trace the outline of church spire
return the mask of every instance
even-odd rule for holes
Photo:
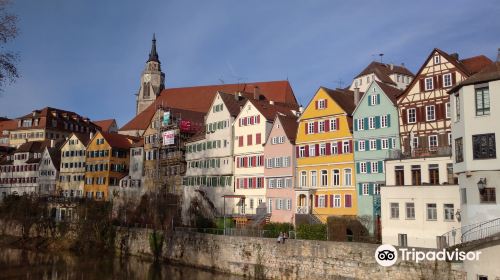
[[[147,62],[149,62],[151,61],[160,63],[158,56],[158,54],[156,50],[156,43],[155,32],[153,35],[151,50],[149,56],[149,58]]]

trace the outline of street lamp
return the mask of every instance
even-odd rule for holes
[[[480,178],[480,179],[477,184],[478,188],[481,194],[483,192],[486,186],[486,178]]]
[[[456,214],[455,212],[456,220],[459,222],[461,222],[461,213],[460,209],[457,209]]]

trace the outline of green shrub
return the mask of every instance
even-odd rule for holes
[[[302,224],[297,227],[297,238],[299,239],[316,240],[326,240],[326,230],[327,228],[325,224],[314,224],[310,225],[306,224]]]
[[[269,223],[265,225],[264,225],[263,229],[265,230],[264,235],[264,237],[272,238],[276,238],[278,237],[280,232],[285,232],[288,234],[289,230],[293,230],[293,225],[290,223]]]
[[[235,226],[235,221],[231,218],[225,218],[225,227],[228,228],[234,228]],[[224,218],[217,218],[215,221],[217,230],[218,229],[224,229]]]

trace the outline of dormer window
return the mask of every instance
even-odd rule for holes
[[[32,125],[32,120],[30,119],[25,119],[27,120],[23,120],[22,123],[22,127],[31,127]]]

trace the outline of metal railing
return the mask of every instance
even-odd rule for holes
[[[450,156],[452,155],[452,151],[450,146],[445,146],[443,147],[420,148],[415,148],[410,151],[403,151],[399,149],[392,149],[388,151],[387,159],[406,159],[411,158],[434,157],[439,157]]]
[[[465,226],[460,228],[454,229],[444,234],[438,238],[438,248],[445,248],[477,240],[483,239],[496,234],[500,234],[500,218],[490,220],[481,222]]]
[[[297,214],[309,214],[309,207],[305,206],[297,206],[296,211]]]
[[[180,232],[187,232],[198,233],[219,235],[234,236],[256,237],[261,238],[276,238],[276,234],[274,231],[268,230],[255,229],[247,228],[226,228],[224,233],[224,229],[212,228],[202,228],[180,227],[175,227],[174,230]],[[289,231],[288,233],[289,237],[287,238],[295,239],[296,235],[295,231]]]

